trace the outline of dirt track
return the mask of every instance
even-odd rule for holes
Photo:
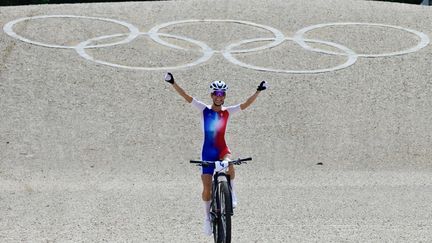
[[[85,59],[72,48],[54,48],[54,45],[74,46],[100,36],[128,33],[128,29],[120,24],[97,19],[63,17],[36,19],[16,23],[12,28],[16,33],[30,40],[47,43],[50,47],[27,43],[0,31],[0,242],[210,242],[211,238],[201,235],[202,212],[199,169],[188,164],[188,159],[199,159],[202,139],[199,114],[181,99],[163,79],[165,71],[172,71],[180,85],[193,96],[209,103],[207,84],[214,79],[224,79],[230,86],[227,105],[242,102],[253,93],[261,80],[268,80],[271,89],[262,93],[254,105],[231,119],[227,134],[227,142],[236,157],[252,156],[254,161],[237,169],[239,205],[233,220],[233,242],[431,242],[432,160],[432,113],[431,44],[407,54],[382,57],[362,57],[357,54],[392,53],[416,46],[422,39],[408,30],[414,30],[432,38],[432,7],[378,2],[341,0],[327,1],[242,1],[178,1],[8,7],[0,8],[0,25],[25,17],[48,15],[74,15],[112,19],[135,26],[142,33],[129,43],[84,50],[100,63]],[[271,49],[231,55],[239,61],[266,69],[259,71],[235,64],[235,60],[224,57],[227,46],[249,39],[274,37],[270,30],[230,20],[245,21],[273,28],[292,38],[302,28],[319,24],[340,22],[373,23],[382,26],[364,25],[326,26],[307,32],[305,38],[316,40],[307,43],[316,48],[339,52],[341,45],[353,50],[356,54],[331,55],[309,51],[289,39]],[[147,34],[154,26],[174,21],[195,19],[202,21],[177,24],[161,29],[161,39],[187,49],[174,49],[152,41]],[[124,40],[123,36],[97,39],[87,45],[98,45]],[[270,40],[257,41],[232,48],[238,50],[270,44]],[[210,58],[197,65],[179,69],[165,68],[195,62],[206,55]],[[328,70],[314,74],[273,72],[283,70]],[[351,58],[356,60],[352,65],[331,71]],[[203,42],[208,46],[207,53],[199,50]],[[129,67],[108,66],[103,61]],[[143,66],[154,70],[140,70]],[[381,25],[403,27],[398,29]]]

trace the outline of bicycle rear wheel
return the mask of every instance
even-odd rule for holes
[[[231,243],[231,224],[232,206],[231,197],[228,184],[226,181],[221,181],[218,185],[216,200],[216,206],[217,218],[213,225],[214,226],[213,230],[214,234],[215,242],[220,243]]]

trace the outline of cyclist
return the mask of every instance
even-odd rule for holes
[[[201,160],[212,161],[224,160],[229,161],[231,158],[231,152],[226,143],[224,137],[228,119],[231,115],[250,106],[257,98],[261,91],[265,90],[267,83],[263,80],[259,85],[256,92],[243,103],[227,107],[223,106],[228,88],[224,81],[215,81],[210,84],[210,94],[213,104],[207,105],[189,95],[174,81],[174,76],[170,73],[165,74],[165,81],[171,84],[178,93],[188,102],[198,109],[201,113],[204,136],[204,141]],[[211,191],[212,177],[214,168],[210,167],[202,167],[202,175],[201,175],[203,186],[202,198],[204,202],[205,215],[204,228],[204,233],[211,236],[212,232],[210,214]],[[233,207],[237,207],[237,198],[235,192],[234,182],[235,174],[234,166],[230,164],[228,171],[230,178],[230,182],[232,194]]]

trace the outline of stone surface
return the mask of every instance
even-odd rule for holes
[[[227,142],[236,157],[253,156],[253,161],[237,169],[236,185],[239,202],[233,221],[233,242],[431,242],[432,160],[432,113],[431,44],[411,54],[378,58],[359,58],[354,64],[341,70],[316,74],[287,74],[252,70],[232,64],[217,52],[207,61],[197,66],[175,70],[148,71],[117,68],[95,63],[80,57],[74,50],[42,47],[17,40],[0,31],[0,242],[211,242],[202,233],[202,212],[200,170],[187,162],[191,159],[199,159],[202,139],[199,114],[162,80],[166,71],[172,71],[178,83],[191,95],[208,103],[208,84],[215,79],[225,80],[231,86],[225,103],[229,105],[245,101],[253,93],[261,80],[267,80],[270,85],[250,108],[232,117],[226,135]],[[49,5],[0,8],[0,25],[25,17],[44,15],[77,15],[116,19],[135,25],[143,33],[156,25],[178,20],[197,19],[237,19],[273,27],[292,38],[299,29],[315,24],[337,22],[360,22],[392,25],[420,31],[431,37],[432,7],[380,2],[343,0],[325,1],[244,1],[185,1]],[[125,65],[158,67],[182,64],[192,61],[202,55],[198,47],[187,42],[166,37],[165,41],[189,48],[185,51],[170,49],[141,36],[129,44],[87,50],[96,58]],[[308,38],[337,42],[359,53],[391,52],[409,48],[419,41],[417,37],[404,31],[372,26],[338,26],[319,29],[306,34]],[[13,29],[27,38],[59,45],[74,45],[94,37],[128,32],[125,27],[96,20],[59,18],[34,20],[17,24]],[[346,57],[310,52],[289,41],[269,50],[234,55],[240,60],[261,66],[278,69],[315,69],[332,67],[344,61]],[[167,27],[163,32],[199,40],[218,51],[233,43],[247,39],[272,37],[270,32],[234,23],[192,23]],[[331,48],[314,43],[314,47]]]

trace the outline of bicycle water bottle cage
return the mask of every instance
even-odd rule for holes
[[[215,171],[220,172],[226,172],[228,168],[229,164],[229,162],[227,161],[216,161],[215,164]]]

